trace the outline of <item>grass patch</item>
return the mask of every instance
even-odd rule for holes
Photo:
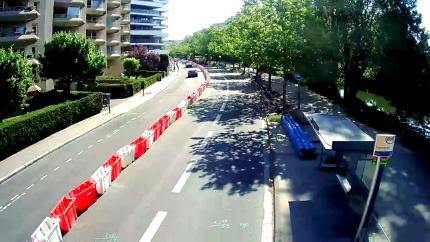
[[[281,114],[270,114],[267,118],[269,122],[271,122],[280,123],[281,119]]]
[[[391,105],[390,101],[381,96],[368,92],[363,91],[359,91],[357,94],[357,98],[361,100],[367,104],[368,103],[373,103],[379,110],[389,114],[395,114],[396,110],[396,108],[395,107]]]

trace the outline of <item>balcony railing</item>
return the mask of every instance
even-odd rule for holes
[[[12,37],[24,35],[29,35],[34,34],[36,33],[32,30],[28,31],[12,31],[0,32],[0,37]]]
[[[57,19],[67,19],[80,18],[80,15],[78,14],[74,15],[70,14],[54,14],[54,18]]]
[[[152,10],[140,9],[132,8],[132,12],[138,13],[151,14],[159,15],[160,12],[158,11]]]
[[[134,23],[145,23],[156,24],[155,22],[151,20],[139,19],[133,18],[131,21]]]
[[[90,8],[94,8],[95,9],[100,8],[104,8],[103,3],[102,1],[93,1],[95,0],[91,1],[91,4],[87,4],[89,5],[86,7]]]
[[[118,28],[120,27],[120,26],[118,21],[112,22],[108,21],[107,23],[107,27],[110,28],[115,28],[113,27]]]
[[[103,21],[92,19],[87,19],[86,21],[87,23],[96,24],[103,24]]]
[[[120,53],[121,52],[115,49],[108,49],[107,52],[108,55],[116,55],[114,54],[119,55]]]

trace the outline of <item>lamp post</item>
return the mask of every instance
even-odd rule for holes
[[[297,95],[298,103],[298,109],[300,112],[301,108],[301,98],[300,83],[302,79],[301,75],[297,73],[294,76],[296,81],[298,82],[298,91]]]

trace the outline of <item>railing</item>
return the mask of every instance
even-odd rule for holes
[[[159,11],[149,10],[142,9],[138,9],[134,8],[133,10],[132,8],[132,12],[139,13],[154,14],[158,15],[159,13]]]
[[[131,21],[134,23],[148,23],[155,24],[155,22],[150,20],[140,19],[133,18]]]
[[[109,22],[108,20],[107,27],[109,28],[113,28],[114,27],[119,28],[120,26],[118,21],[113,22]]]
[[[8,6],[4,7],[0,7],[0,12],[5,11],[22,11],[27,9],[27,7],[25,6]],[[28,11],[32,11],[30,9],[30,7]]]
[[[87,23],[96,24],[103,24],[103,21],[98,20],[94,19],[87,19],[86,23],[87,21]]]
[[[107,53],[108,55],[112,55],[117,54],[118,55],[121,53],[117,50],[109,50],[108,48]]]
[[[102,1],[91,1],[91,4],[86,7],[96,9],[100,8],[104,8],[103,3]]]
[[[63,19],[69,19],[76,18],[80,18],[80,15],[76,14],[77,15],[67,14],[54,14],[54,18]]]
[[[9,31],[7,32],[0,32],[0,37],[14,37],[24,35],[28,35],[35,34],[35,32],[33,31],[23,31],[17,32]]]
[[[121,31],[130,31],[130,28],[129,27],[121,26]]]

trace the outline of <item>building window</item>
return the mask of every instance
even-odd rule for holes
[[[37,23],[34,23],[32,29],[33,29],[33,33],[36,35],[38,35],[38,27]]]
[[[69,7],[67,10],[67,16],[73,18],[79,18],[80,14],[80,8],[78,7]]]
[[[32,48],[32,55],[35,56],[36,52],[36,48],[34,45]]]
[[[39,2],[34,2],[34,6],[36,11],[39,11]]]

